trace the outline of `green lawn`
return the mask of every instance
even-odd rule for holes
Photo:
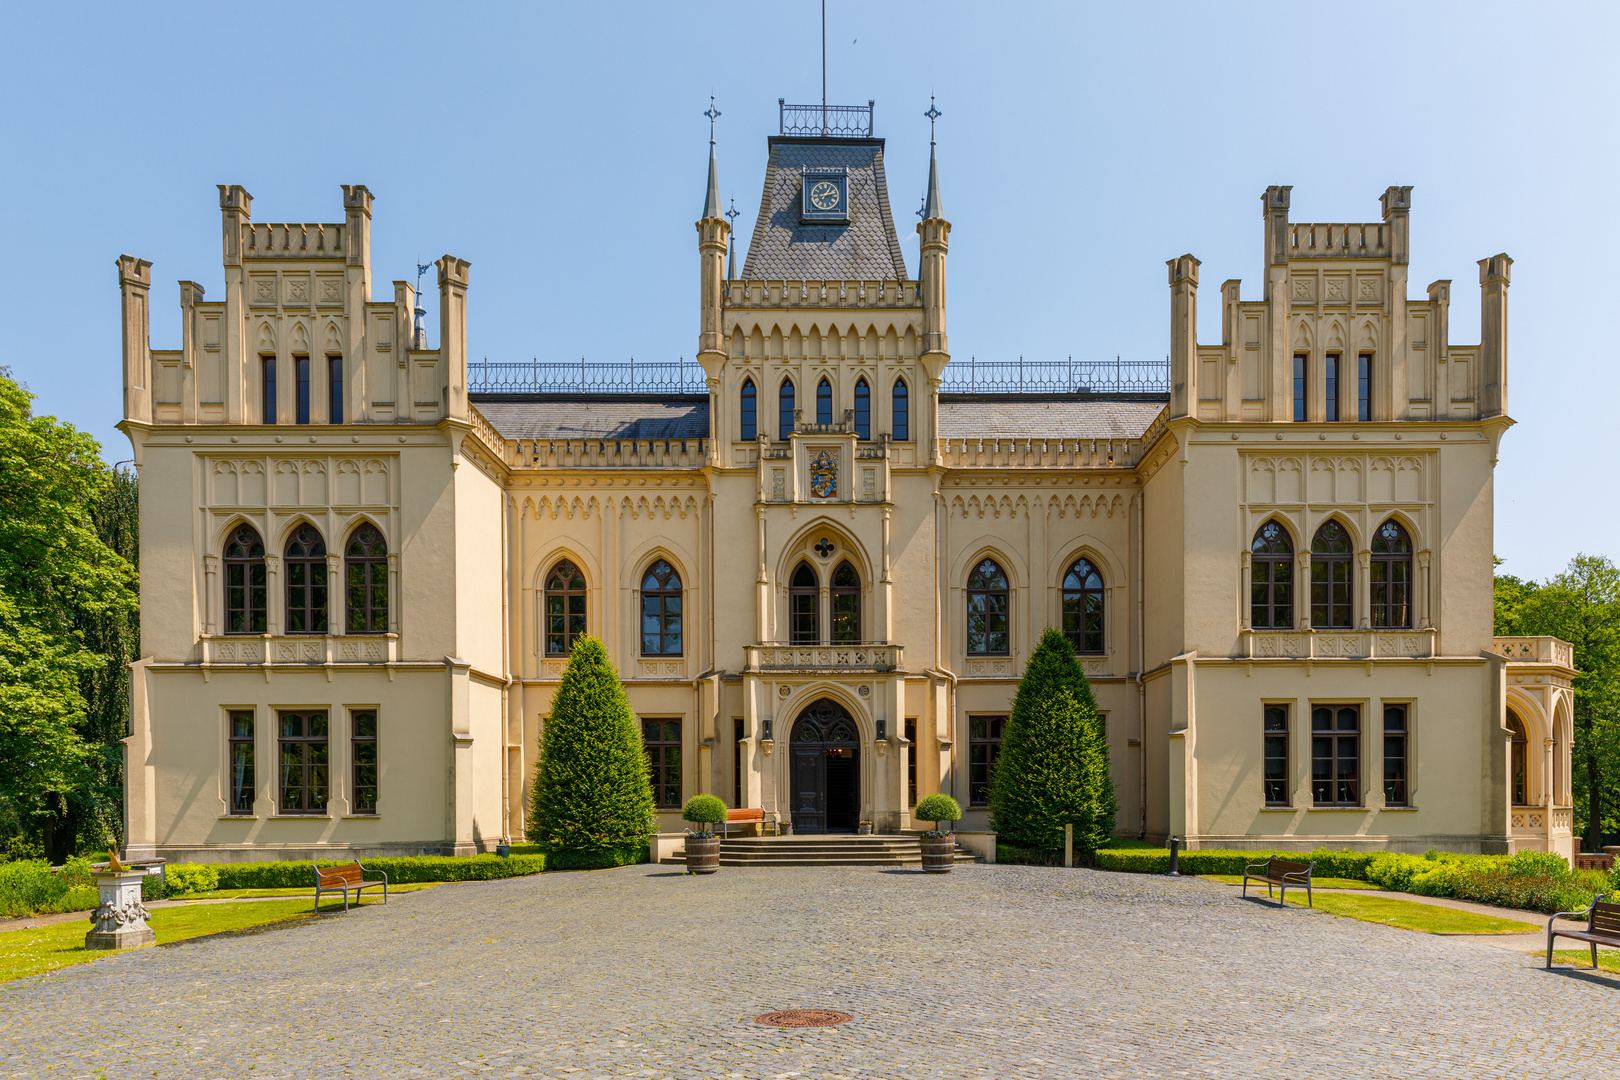
[[[1554,964],[1570,964],[1578,968],[1590,970],[1591,958],[1590,951],[1586,949],[1574,950],[1554,949]],[[1611,972],[1620,972],[1620,951],[1606,950],[1599,949],[1598,964],[1600,970]],[[1545,962],[1545,948],[1534,953]]]
[[[312,905],[307,899],[250,903],[183,906],[153,910],[150,921],[160,945],[211,934],[238,930],[312,916]],[[46,973],[113,953],[102,951],[85,951],[82,943],[90,926],[87,918],[35,928],[0,933],[0,982]],[[341,899],[329,906],[323,898],[322,912],[343,910]]]
[[[1312,879],[1313,888],[1348,889],[1370,890],[1380,888],[1376,885],[1362,880],[1319,876]],[[1199,875],[1205,879],[1228,885],[1242,885],[1242,875]],[[1257,884],[1251,880],[1250,889],[1252,893],[1257,887],[1263,894],[1265,887],[1263,882]],[[1290,886],[1291,891],[1296,886]]]
[[[1315,895],[1315,907],[1332,914],[1419,932],[1442,934],[1505,934],[1534,932],[1544,928],[1528,923],[1417,902],[1341,893],[1325,893]],[[1305,906],[1306,898],[1302,891],[1297,896],[1291,889],[1288,903]]]

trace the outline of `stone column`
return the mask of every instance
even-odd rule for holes
[[[270,636],[278,636],[282,631],[282,622],[284,603],[284,597],[279,594],[279,570],[280,556],[268,553],[264,556],[266,571],[266,633]],[[269,645],[266,644],[266,661],[269,661]]]
[[[203,612],[204,634],[211,636],[217,633],[219,603],[217,589],[217,574],[220,560],[218,556],[208,554],[203,557],[205,577],[205,594],[203,604]]]
[[[343,585],[343,559],[341,555],[327,554],[328,585],[327,590],[327,628],[326,632],[328,636],[344,633],[346,628],[346,597]],[[328,661],[334,659],[328,650]]]
[[[131,948],[155,944],[155,933],[148,924],[149,913],[141,901],[141,883],[147,874],[142,870],[124,868],[116,871],[103,867],[92,871],[100,893],[100,903],[88,918],[94,927],[85,936],[85,950],[105,950]]]

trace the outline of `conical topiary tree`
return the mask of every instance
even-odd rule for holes
[[[638,848],[650,840],[654,810],[648,767],[637,720],[601,640],[584,635],[575,640],[567,666],[544,728],[526,832],[530,841],[548,846],[551,851],[582,855]]]
[[[1035,850],[1052,851],[1062,847],[1064,824],[1073,822],[1075,846],[1087,859],[1112,833],[1115,809],[1105,735],[1090,688],[1069,641],[1056,628],[1047,627],[1020,680],[992,782],[992,818],[1000,842]]]

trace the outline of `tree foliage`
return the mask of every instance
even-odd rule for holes
[[[560,852],[589,853],[645,845],[651,836],[654,808],[648,765],[636,717],[603,643],[595,637],[577,637],[543,732],[527,833],[529,839]]]
[[[1111,838],[1117,806],[1110,777],[1106,735],[1089,684],[1067,638],[1058,629],[1047,627],[1031,657],[1018,686],[992,782],[992,818],[1000,843],[1047,852],[1062,847],[1064,824],[1073,822],[1075,848],[1088,858]]]
[[[1495,582],[1495,632],[1504,635],[1553,635],[1573,643],[1574,689],[1572,782],[1576,833],[1584,838],[1586,850],[1597,850],[1605,837],[1620,833],[1620,570],[1607,557],[1581,554],[1573,558],[1564,572],[1541,584],[1498,573]]]

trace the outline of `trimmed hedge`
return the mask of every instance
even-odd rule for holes
[[[1365,880],[1368,865],[1383,853],[1323,850],[1308,851],[1254,851],[1208,849],[1180,852],[1179,867],[1182,873],[1193,875],[1241,875],[1247,866],[1263,862],[1272,855],[1289,860],[1316,864],[1315,875],[1323,877],[1337,877]],[[1169,849],[1103,849],[1095,853],[1095,865],[1097,869],[1139,873],[1165,873],[1170,867]]]
[[[366,869],[386,871],[390,883],[442,882],[498,879],[539,873],[548,868],[548,856],[541,854],[517,855],[504,859],[491,853],[467,857],[441,856],[397,857],[361,860]],[[210,864],[218,870],[218,889],[315,888],[312,862],[267,861],[263,862]],[[352,860],[320,860],[318,866],[342,865]],[[177,867],[168,867],[171,874]]]
[[[1062,851],[1041,851],[997,843],[996,848],[996,860],[998,864],[1049,866],[1062,866]]]
[[[548,870],[596,870],[650,862],[650,850],[648,846],[634,847],[621,847],[592,851],[555,851],[546,856]]]

